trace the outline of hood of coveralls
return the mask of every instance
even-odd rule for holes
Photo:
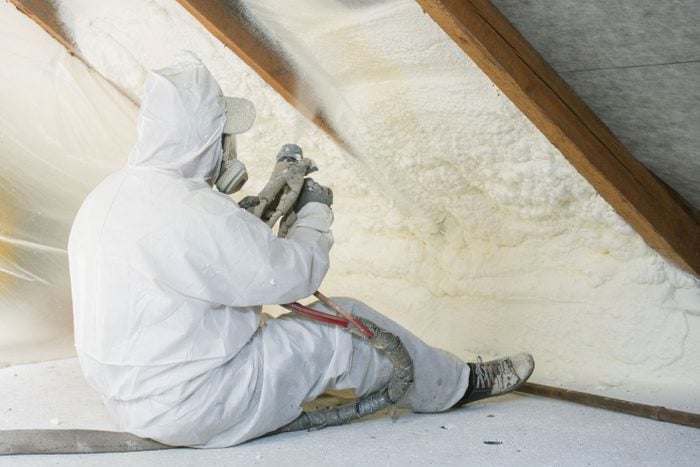
[[[149,167],[177,173],[186,178],[196,181],[210,181],[218,175],[222,154],[222,133],[225,122],[224,98],[221,89],[208,69],[196,57],[190,57],[173,66],[150,72],[146,84],[146,92],[139,111],[137,141],[129,156],[128,165],[135,167]]]

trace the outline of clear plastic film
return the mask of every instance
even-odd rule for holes
[[[84,197],[106,175],[124,164],[135,135],[136,106],[64,49],[35,24],[9,4],[3,3],[0,7],[0,83],[0,201],[0,365],[65,357],[73,353],[71,299],[66,247],[72,221]]]

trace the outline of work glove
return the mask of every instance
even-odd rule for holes
[[[294,212],[299,212],[304,206],[310,202],[319,202],[325,204],[330,207],[333,202],[333,193],[331,189],[316,182],[311,178],[305,178],[304,182],[294,208]]]
[[[259,205],[260,204],[260,200],[258,196],[247,196],[242,199],[242,200],[238,202],[238,204],[240,208],[248,210],[248,209]]]
[[[310,159],[303,158],[301,154],[301,148],[293,144],[285,144],[277,155],[277,161],[269,181],[257,196],[257,200],[244,198],[239,204],[271,227],[281,218],[292,212],[304,182],[305,176],[317,170],[315,163]]]

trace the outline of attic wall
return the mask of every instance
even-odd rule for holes
[[[59,1],[59,12],[82,54],[94,67],[136,101],[140,99],[147,70],[168,65],[180,49],[194,50],[214,73],[226,94],[244,96],[254,101],[259,115],[253,129],[240,138],[238,148],[252,178],[242,195],[258,192],[271,169],[273,157],[281,143],[296,142],[322,167],[316,178],[336,192],[333,267],[322,289],[326,295],[351,295],[368,302],[432,343],[467,358],[524,350],[534,353],[538,366],[533,380],[689,410],[700,410],[695,395],[700,379],[700,285],[650,250],[519,112],[412,1],[373,2],[359,11],[346,2],[315,1],[253,2],[251,12],[268,32],[281,39],[286,51],[322,95],[325,109],[336,129],[351,143],[354,157],[343,152],[271,90],[234,55],[218,43],[175,2],[126,0],[121,2]],[[50,155],[49,166],[79,154],[93,162],[90,177],[78,176],[82,188],[65,200],[67,211],[46,242],[64,247],[70,218],[86,190],[126,158],[134,133],[116,131],[107,138],[93,138],[92,124],[134,127],[135,115],[127,100],[101,87],[99,77],[82,72],[91,79],[78,85],[88,93],[90,104],[73,106],[83,114],[68,126],[87,130],[71,139],[71,132],[43,124],[33,133],[60,144],[50,150],[40,147],[32,152]],[[62,279],[48,286],[64,298],[56,304],[56,320],[68,327],[66,271],[59,262],[57,272]],[[42,320],[35,308],[19,312],[11,302],[2,302],[2,317]],[[26,72],[42,74],[50,90],[61,68],[30,69]],[[44,105],[35,107],[51,122],[63,111]],[[19,113],[7,119],[31,123],[38,117]],[[36,38],[17,45],[31,54]],[[47,200],[59,185],[44,183]],[[33,342],[32,326],[25,326],[25,341]],[[82,169],[64,166],[73,179]],[[23,206],[26,198],[17,196],[11,202]],[[3,4],[2,19],[11,13]],[[65,60],[48,57],[50,64]],[[24,108],[20,99],[12,108]]]
[[[122,165],[126,154],[134,139],[135,106],[95,73],[89,71],[81,61],[69,55],[65,48],[7,2],[0,2],[0,171],[0,367],[7,364],[73,356],[70,288],[65,247],[72,220],[83,198],[106,173]]]

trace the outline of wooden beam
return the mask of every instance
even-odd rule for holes
[[[20,11],[32,19],[67,49],[72,55],[78,55],[75,45],[69,36],[58,18],[55,7],[50,0],[10,0],[11,3]]]
[[[661,406],[654,406],[612,398],[604,396],[561,388],[531,383],[524,383],[517,391],[523,393],[535,395],[582,404],[587,406],[599,408],[640,417],[650,418],[654,420],[700,428],[700,414],[669,409]]]
[[[423,9],[489,77],[562,153],[616,211],[624,219],[633,227],[650,246],[686,270],[700,276],[700,228],[698,211],[638,162],[604,124],[544,60],[528,42],[488,0],[415,0]]]
[[[80,53],[76,45],[63,26],[59,18],[54,5],[51,0],[9,0],[18,10],[26,15],[40,26],[50,35],[66,48],[69,53],[82,61],[85,66],[90,70],[98,74],[135,105],[139,104],[113,81],[97,72],[92,66]]]
[[[249,66],[269,85],[294,107],[313,122],[349,153],[353,153],[331,126],[322,111],[322,106],[316,94],[309,84],[299,78],[292,65],[281,52],[282,47],[275,47],[268,38],[255,27],[246,16],[240,2],[231,2],[224,0],[177,0],[180,4],[214,36],[230,49]]]

